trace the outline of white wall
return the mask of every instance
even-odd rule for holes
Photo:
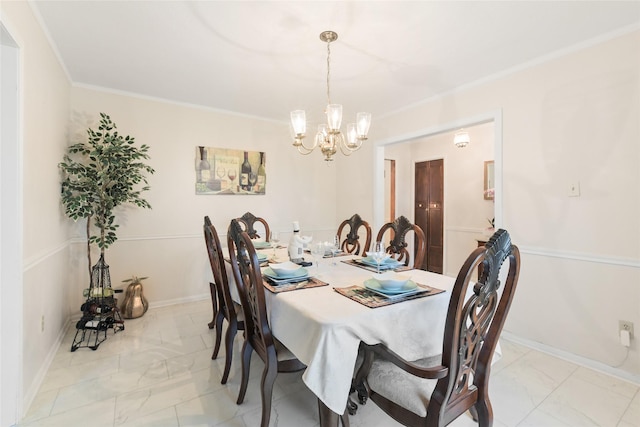
[[[152,305],[168,304],[207,296],[209,292],[207,283],[211,274],[206,256],[202,234],[203,217],[208,214],[224,241],[229,221],[249,211],[268,220],[271,228],[283,231],[283,240],[287,240],[294,220],[299,220],[303,233],[335,233],[337,221],[335,203],[335,166],[322,161],[320,153],[302,156],[291,145],[287,123],[272,122],[169,103],[86,88],[74,87],[72,91],[72,125],[74,137],[83,137],[84,129],[96,124],[100,111],[109,114],[121,133],[135,137],[138,144],[150,145],[150,165],[157,171],[150,179],[151,190],[145,196],[152,206],[152,210],[132,208],[121,210],[117,216],[119,240],[108,250],[106,257],[114,286],[132,275],[149,276],[145,283],[145,295]],[[195,195],[195,166],[196,146],[205,146],[242,149],[266,152],[267,195]],[[73,259],[78,261],[75,284],[76,303],[80,303],[87,276],[83,242],[79,240],[73,251]],[[84,229],[77,228],[77,238],[84,239]]]
[[[488,221],[494,217],[494,201],[484,199],[484,161],[493,159],[494,124],[490,122],[465,128],[470,136],[471,143],[464,148],[458,148],[452,143],[454,132],[446,132],[404,143],[385,146],[385,158],[397,159],[397,194],[398,216],[403,215],[414,221],[414,165],[418,162],[437,159],[444,159],[444,239],[445,247],[444,262],[445,274],[455,276],[471,251],[477,247],[477,238],[487,238],[483,234],[483,230],[490,226]]]
[[[376,121],[369,139],[383,141],[401,135],[501,109],[503,145],[503,225],[522,251],[522,270],[514,304],[505,329],[518,336],[599,362],[604,366],[616,366],[638,379],[640,364],[637,336],[628,354],[618,341],[618,319],[640,323],[640,195],[639,191],[640,129],[640,32],[636,31],[531,67],[484,84],[462,90]],[[360,158],[358,169],[363,175],[373,174],[374,149]],[[569,183],[580,181],[581,197],[567,197]],[[345,189],[338,198],[338,212],[355,195]],[[349,172],[345,169],[339,169],[338,180]],[[362,211],[363,218],[373,213]]]
[[[69,113],[69,98],[70,84],[64,70],[59,63],[27,2],[0,2],[2,20],[18,45],[20,53],[19,95],[22,109],[19,113],[22,139],[18,142],[22,155],[22,164],[18,165],[22,172],[22,267],[22,283],[2,283],[2,286],[22,286],[22,299],[24,303],[24,310],[20,307],[21,316],[12,320],[22,327],[23,348],[12,348],[22,355],[22,366],[13,367],[21,371],[23,396],[27,405],[36,392],[39,384],[53,356],[62,331],[66,325],[71,308],[66,289],[68,278],[67,222],[60,207],[60,176],[57,166],[67,143],[67,128]]]

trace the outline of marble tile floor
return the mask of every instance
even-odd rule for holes
[[[251,380],[244,403],[236,406],[240,377],[239,351],[242,339],[238,335],[234,345],[234,361],[228,384],[219,384],[225,360],[222,355],[215,361],[210,359],[215,333],[206,327],[211,317],[210,300],[148,310],[141,319],[126,320],[126,330],[112,335],[95,351],[83,347],[72,354],[70,348],[75,329],[69,331],[55,357],[36,397],[19,427],[75,426],[110,427],[184,427],[189,426],[254,427],[260,424],[260,397],[258,390],[263,364],[257,357],[253,359]],[[502,339],[503,358],[494,366],[490,386],[496,426],[571,426],[640,427],[640,387]],[[271,426],[290,427],[319,426],[316,399],[301,380],[301,374],[279,374],[274,390]],[[351,426],[398,426],[372,403],[359,407],[357,415],[350,417]],[[465,415],[457,419],[451,426],[462,427],[478,425]]]

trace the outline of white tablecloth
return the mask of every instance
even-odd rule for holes
[[[409,361],[441,353],[446,312],[454,279],[444,276],[419,270],[407,272],[416,282],[447,290],[441,294],[398,303],[378,308],[369,308],[335,292],[332,288],[359,285],[371,276],[372,272],[340,262],[354,257],[336,257],[335,261],[330,259],[321,260],[319,279],[328,282],[329,286],[283,292],[276,294],[266,291],[266,300],[271,328],[274,335],[308,366],[303,375],[303,381],[331,410],[339,414],[344,412],[353,374],[359,343],[363,341],[368,344],[383,343]],[[315,266],[309,268],[312,274],[316,273]]]

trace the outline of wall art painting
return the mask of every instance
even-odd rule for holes
[[[197,146],[195,160],[196,182],[196,195],[261,195],[266,194],[266,153],[262,152],[210,147]]]

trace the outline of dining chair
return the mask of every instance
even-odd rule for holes
[[[376,238],[376,242],[382,242],[387,231],[390,231],[390,238],[389,245],[386,249],[387,253],[393,254],[398,261],[404,262],[405,266],[409,266],[410,255],[407,249],[406,236],[408,232],[412,231],[415,233],[414,244],[415,256],[413,262],[413,267],[421,270],[423,262],[426,248],[425,236],[423,231],[418,225],[412,224],[405,216],[400,216],[393,221],[383,225],[379,231]]]
[[[265,300],[265,293],[258,259],[249,234],[243,230],[238,220],[233,219],[228,229],[228,247],[234,276],[245,317],[244,343],[242,349],[242,372],[241,385],[237,401],[238,405],[243,402],[248,387],[251,356],[254,349],[265,364],[262,377],[261,388],[262,410],[261,427],[268,427],[270,417],[273,386],[276,377],[279,372],[295,372],[307,368],[292,353],[273,336],[268,321]]]
[[[221,342],[223,321],[226,319],[228,324],[225,336],[225,365],[221,383],[226,384],[231,366],[233,351],[233,343],[238,330],[244,330],[244,315],[241,305],[232,299],[228,282],[223,252],[216,229],[212,224],[208,216],[204,216],[204,236],[210,263],[213,275],[214,282],[209,284],[214,311],[215,332],[216,332],[214,349],[211,358],[215,360],[219,351]]]
[[[355,214],[350,218],[342,221],[338,229],[337,234],[340,240],[340,247],[344,252],[356,255],[363,253],[369,249],[371,244],[372,232],[370,225],[357,214]],[[363,228],[365,232],[365,241],[364,245],[361,245],[359,232],[360,228]],[[346,226],[350,227],[344,239],[342,239],[342,233]]]
[[[265,234],[264,238],[267,243],[270,239],[270,228],[267,221],[261,217],[257,217],[250,212],[246,212],[242,217],[236,219],[240,221],[243,228],[248,234],[251,239],[257,239],[261,237],[255,229],[254,226],[257,223],[261,223],[264,228],[264,232]]]
[[[488,385],[492,358],[515,292],[520,268],[520,257],[518,248],[512,244],[507,230],[499,229],[484,247],[475,249],[468,257],[458,274],[450,297],[444,332],[444,341],[441,355],[414,361],[407,361],[382,344],[368,345],[361,343],[360,349],[364,355],[364,362],[356,377],[356,382],[364,385],[370,399],[395,420],[406,426],[446,426],[468,410],[481,427],[492,426],[493,412],[488,393]],[[477,265],[483,265],[483,274],[477,283],[471,285]],[[508,270],[505,275],[499,275],[503,262],[508,259]],[[500,277],[504,277],[505,282],[502,290]]]

